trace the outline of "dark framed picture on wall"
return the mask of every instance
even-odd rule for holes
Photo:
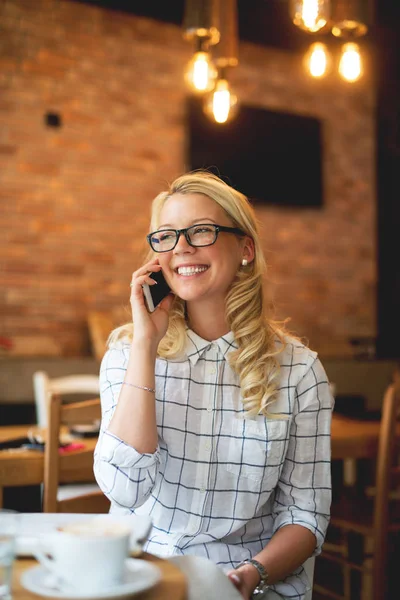
[[[207,168],[231,185],[246,194],[253,204],[273,205],[283,207],[307,207],[318,208],[323,206],[322,147],[322,122],[317,118],[290,113],[276,112],[253,106],[241,105],[235,118],[231,121],[224,124],[218,124],[204,113],[202,100],[196,97],[188,97],[186,110],[187,144],[186,162],[189,169]]]

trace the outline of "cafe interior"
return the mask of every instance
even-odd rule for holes
[[[172,179],[189,170],[207,168],[247,195],[255,208],[269,269],[268,284],[278,318],[316,351],[325,367],[335,401],[332,424],[332,515],[323,551],[314,561],[312,600],[394,600],[398,598],[396,570],[400,547],[400,471],[398,463],[400,380],[400,278],[398,241],[400,228],[400,122],[400,4],[391,0],[175,0],[169,2],[106,0],[3,0],[0,4],[0,140],[2,224],[0,363],[0,505],[23,514],[107,514],[110,503],[94,482],[93,457],[101,413],[99,397],[99,369],[111,330],[130,320],[129,285],[133,271],[143,264],[151,201]],[[189,598],[175,571],[144,598]],[[15,598],[26,600],[28,593],[16,582]]]

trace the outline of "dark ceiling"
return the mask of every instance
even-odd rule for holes
[[[239,30],[239,37],[243,40],[266,46],[270,46],[287,50],[303,50],[309,45],[311,36],[295,27],[289,17],[289,0],[238,0]],[[185,1],[180,0],[75,0],[85,4],[97,6],[112,10],[153,18],[162,21],[182,25]],[[370,0],[375,1],[380,10],[375,10],[374,24],[365,38],[365,42],[373,39],[377,27],[392,27],[395,22],[400,20],[400,2],[396,0]],[[335,38],[329,34],[325,34],[325,41],[335,43]]]

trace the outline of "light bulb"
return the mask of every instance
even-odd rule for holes
[[[312,76],[316,78],[322,77],[327,73],[329,59],[326,45],[320,42],[315,42],[317,43],[312,44],[306,54],[305,59],[307,69]]]
[[[354,82],[361,76],[362,72],[362,64],[359,46],[354,43],[350,42],[342,45],[342,51],[340,60],[339,65],[339,72],[342,78],[350,82]]]
[[[224,78],[218,79],[214,89],[210,94],[205,103],[205,112],[210,116],[218,123],[222,124],[233,118],[237,111],[237,96],[232,91],[228,81]]]
[[[291,16],[294,24],[303,30],[314,33],[322,29],[327,23],[330,17],[331,9],[330,0],[291,0],[290,7]]]
[[[197,51],[187,65],[185,76],[187,82],[194,92],[205,92],[211,90],[213,86],[217,72],[208,52],[202,51]]]

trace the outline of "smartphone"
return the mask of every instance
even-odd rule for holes
[[[170,293],[171,289],[165,279],[163,275],[162,271],[149,273],[149,276],[157,282],[157,285],[150,286],[146,283],[142,286],[147,307],[149,312],[153,312],[156,308],[166,296]]]

